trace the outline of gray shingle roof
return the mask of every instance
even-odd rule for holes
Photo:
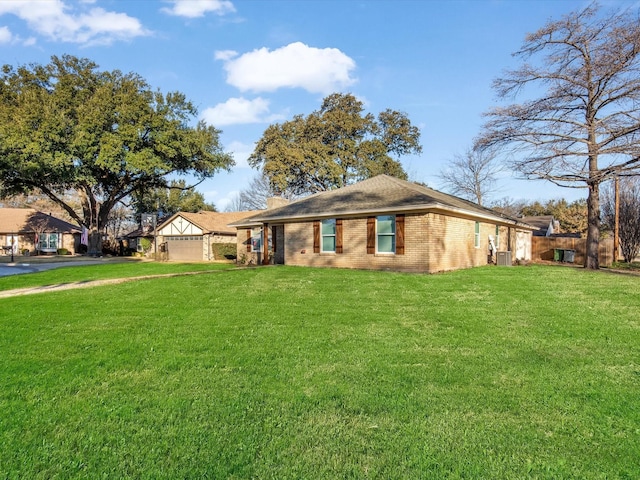
[[[371,214],[410,212],[410,211],[443,210],[484,218],[490,218],[501,223],[517,224],[529,229],[529,226],[515,219],[460,198],[440,192],[424,186],[385,175],[380,175],[343,188],[319,193],[302,199],[276,209],[263,211],[257,214],[231,224],[237,227],[249,226],[261,223],[272,223],[302,219]]]

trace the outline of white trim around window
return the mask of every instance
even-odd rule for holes
[[[321,221],[321,253],[336,253],[336,219],[326,219]]]
[[[382,215],[376,217],[376,253],[381,254],[396,254],[396,220],[395,215]]]

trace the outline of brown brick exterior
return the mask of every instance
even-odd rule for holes
[[[433,212],[427,213],[405,214],[404,254],[367,254],[367,217],[343,218],[343,253],[314,253],[314,239],[313,220],[297,223],[286,223],[277,227],[277,233],[275,262],[290,265],[403,271],[432,273],[484,265],[488,264],[489,234],[495,237],[496,223],[480,222],[480,246],[475,248],[475,219],[452,216]],[[246,263],[258,264],[259,260],[255,253],[248,253],[246,247],[247,229],[238,229],[238,260],[244,258]],[[509,249],[509,242],[515,243],[515,229],[502,224],[500,231],[498,250],[514,250],[514,245]]]

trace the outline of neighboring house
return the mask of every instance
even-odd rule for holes
[[[220,212],[202,211],[196,213],[178,212],[165,220],[157,226],[157,244],[160,251],[166,254],[168,260],[183,261],[204,261],[217,260],[215,252],[217,244],[235,245],[237,233],[236,229],[228,224],[256,213],[258,211],[231,212]]]
[[[0,208],[0,243],[4,253],[10,253],[12,248],[14,254],[21,254],[26,251],[30,254],[37,253],[56,253],[58,249],[63,248],[74,254],[78,249],[80,241],[81,229],[74,225],[63,220],[30,208]]]
[[[553,215],[546,215],[542,216],[528,216],[520,218],[521,222],[537,227],[533,232],[533,236],[540,236],[549,237],[560,233],[559,221],[554,219]]]
[[[149,244],[153,245],[154,235],[153,231],[146,228],[138,228],[122,236],[119,240],[123,251],[119,254],[124,254],[126,250],[132,251],[143,252],[144,250],[144,239],[148,239]]]
[[[531,233],[535,227],[473,203],[423,186],[384,175],[381,175],[346,187],[313,195],[273,210],[266,210],[232,224],[238,229],[238,262],[251,264],[270,263],[293,265],[372,269],[425,272],[437,272],[485,265],[496,258],[496,251],[503,258],[509,256],[502,252],[512,252],[513,260],[531,260]],[[495,246],[493,258],[489,257],[490,245]]]

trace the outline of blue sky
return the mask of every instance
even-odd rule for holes
[[[234,154],[236,165],[231,173],[221,173],[197,187],[220,210],[259,173],[247,167],[246,160],[269,123],[286,121],[296,114],[306,115],[319,108],[323,97],[334,92],[351,92],[363,101],[367,111],[375,114],[388,108],[404,112],[421,131],[422,155],[401,158],[410,179],[443,188],[437,174],[453,156],[469,149],[483,122],[482,114],[497,103],[490,83],[506,69],[516,66],[511,54],[519,48],[528,32],[535,31],[548,21],[589,5],[583,0],[126,0],[0,0],[0,64],[48,63],[52,55],[70,54],[94,60],[103,69],[137,73],[162,92],[181,91],[198,107],[201,117],[221,130],[223,147]],[[586,191],[556,187],[547,182],[521,181],[506,173],[500,181],[501,191],[495,196],[534,200],[586,198]],[[603,6],[619,8],[635,5],[636,0],[604,0]]]

